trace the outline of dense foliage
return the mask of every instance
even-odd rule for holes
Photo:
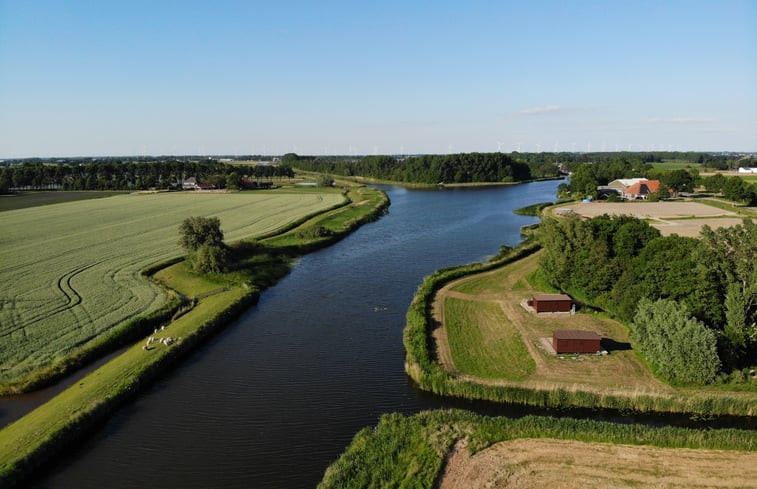
[[[286,155],[284,160],[303,170],[348,176],[359,176],[392,181],[429,184],[446,183],[499,182],[513,182],[527,180],[532,177],[528,165],[514,160],[508,155],[501,153],[465,153],[466,154],[431,155],[403,158],[397,158],[390,156],[368,156],[355,160],[333,159],[319,159]]]
[[[143,190],[153,188],[168,188],[180,186],[182,180],[192,176],[204,183],[211,183],[218,188],[241,186],[241,174],[256,178],[293,177],[292,168],[286,165],[258,165],[254,166],[232,165],[208,159],[197,161],[172,160],[149,162],[118,161],[110,160],[82,162],[75,164],[62,164],[25,163],[15,166],[7,166],[0,169],[0,193],[16,188],[21,189],[33,189],[60,188],[64,190]]]
[[[644,297],[640,302],[632,324],[633,338],[637,347],[645,357],[649,359],[659,374],[666,378],[678,383],[689,384],[703,384],[712,382],[717,374],[720,366],[717,350],[715,334],[701,322],[691,317],[685,305],[669,299],[661,299],[654,302]]]
[[[661,237],[657,230],[640,220],[626,216],[610,217],[605,215],[586,221],[575,218],[545,221],[542,230],[542,243],[545,250],[541,260],[541,272],[550,286],[570,292],[577,297],[613,312],[626,321],[632,321],[642,299],[670,299],[713,332],[718,340],[718,355],[727,368],[739,368],[753,362],[757,337],[755,326],[757,303],[757,292],[754,259],[757,254],[757,225],[746,219],[743,225],[716,231],[705,229],[702,240],[676,236]],[[648,349],[645,353],[657,355],[657,350]],[[656,364],[660,359],[655,357],[648,359]],[[673,381],[679,376],[669,377]]]

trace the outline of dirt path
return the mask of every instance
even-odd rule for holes
[[[468,453],[466,441],[461,440],[450,453],[439,484],[440,489],[525,488],[545,487],[568,489],[603,488],[635,488],[639,487],[662,488],[757,488],[757,453],[739,451],[676,449],[549,439],[517,439],[498,443],[472,456]]]

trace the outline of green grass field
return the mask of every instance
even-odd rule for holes
[[[652,166],[657,169],[666,170],[691,169],[696,169],[702,171],[702,165],[698,163],[693,162],[686,160],[680,160],[677,159],[673,160],[664,160],[663,162],[659,162],[652,163]]]
[[[227,242],[268,234],[345,201],[339,191],[322,189],[315,191],[282,190],[270,192],[216,193],[208,194],[188,193],[132,194],[103,199],[85,200],[3,212],[3,228],[0,237],[0,336],[0,386],[14,381],[30,371],[59,362],[84,349],[99,336],[133,318],[156,311],[166,303],[166,293],[140,276],[140,271],[149,265],[184,254],[178,245],[178,226],[184,218],[198,215],[219,217]]]
[[[534,371],[535,365],[518,331],[503,313],[498,304],[476,302],[447,297],[444,304],[445,316],[445,326],[455,367],[462,373],[490,379],[524,380]]]

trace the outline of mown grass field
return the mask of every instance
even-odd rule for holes
[[[452,297],[447,297],[444,301],[444,322],[455,367],[460,372],[478,377],[492,379],[523,380],[533,372],[535,364],[522,340],[519,332],[504,314],[496,303],[480,303]]]
[[[337,190],[325,189],[303,191],[283,189],[269,192],[219,193],[203,194],[195,192],[121,195],[105,199],[85,200],[3,212],[3,228],[0,237],[0,352],[0,390],[36,369],[56,364],[81,351],[103,334],[139,316],[154,312],[166,303],[166,293],[140,276],[140,271],[149,265],[184,254],[178,245],[178,225],[189,216],[216,216],[220,218],[227,242],[268,234],[344,202],[344,197]]]
[[[84,200],[105,198],[130,193],[126,191],[31,191],[27,192],[20,192],[9,195],[0,195],[0,212],[4,211],[55,204],[80,200]]]

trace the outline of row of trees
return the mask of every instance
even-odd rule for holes
[[[220,188],[226,187],[231,175],[233,183],[241,184],[241,174],[261,180],[294,176],[291,166],[283,165],[254,166],[238,165],[231,165],[213,160],[190,161],[172,160],[149,162],[119,162],[111,160],[74,164],[62,164],[25,163],[20,165],[3,167],[0,171],[0,192],[6,192],[13,188],[41,188],[57,186],[65,190],[136,190],[154,188],[168,188],[178,185],[183,179],[194,177],[205,183],[211,183]]]
[[[542,227],[542,241],[544,248],[540,269],[547,282],[614,313],[624,320],[641,325],[642,317],[636,318],[644,299],[654,300],[667,299],[675,303],[679,319],[685,316],[697,321],[712,332],[717,341],[717,361],[708,355],[706,342],[700,348],[676,341],[669,342],[663,338],[676,338],[683,334],[675,329],[681,326],[673,317],[648,305],[641,315],[656,317],[653,330],[659,337],[646,335],[638,328],[635,338],[650,361],[659,367],[662,359],[657,357],[661,347],[644,346],[649,337],[654,345],[662,341],[669,355],[672,349],[688,348],[688,354],[709,358],[710,369],[706,379],[696,377],[693,371],[686,375],[662,373],[672,380],[684,382],[712,382],[721,362],[726,370],[745,366],[757,353],[757,269],[754,258],[757,254],[757,226],[750,219],[738,226],[713,230],[705,226],[701,239],[687,238],[674,235],[666,237],[643,221],[627,216],[616,217],[603,216],[585,221],[575,218],[545,221]],[[664,309],[667,305],[654,306]]]
[[[304,170],[348,176],[358,176],[403,182],[432,184],[443,183],[500,182],[513,182],[531,179],[532,175],[528,165],[517,161],[504,153],[466,153],[445,155],[428,155],[404,158],[397,158],[390,156],[369,156],[356,160],[302,157],[292,154],[285,155],[282,160]],[[555,166],[554,174],[558,173]]]

